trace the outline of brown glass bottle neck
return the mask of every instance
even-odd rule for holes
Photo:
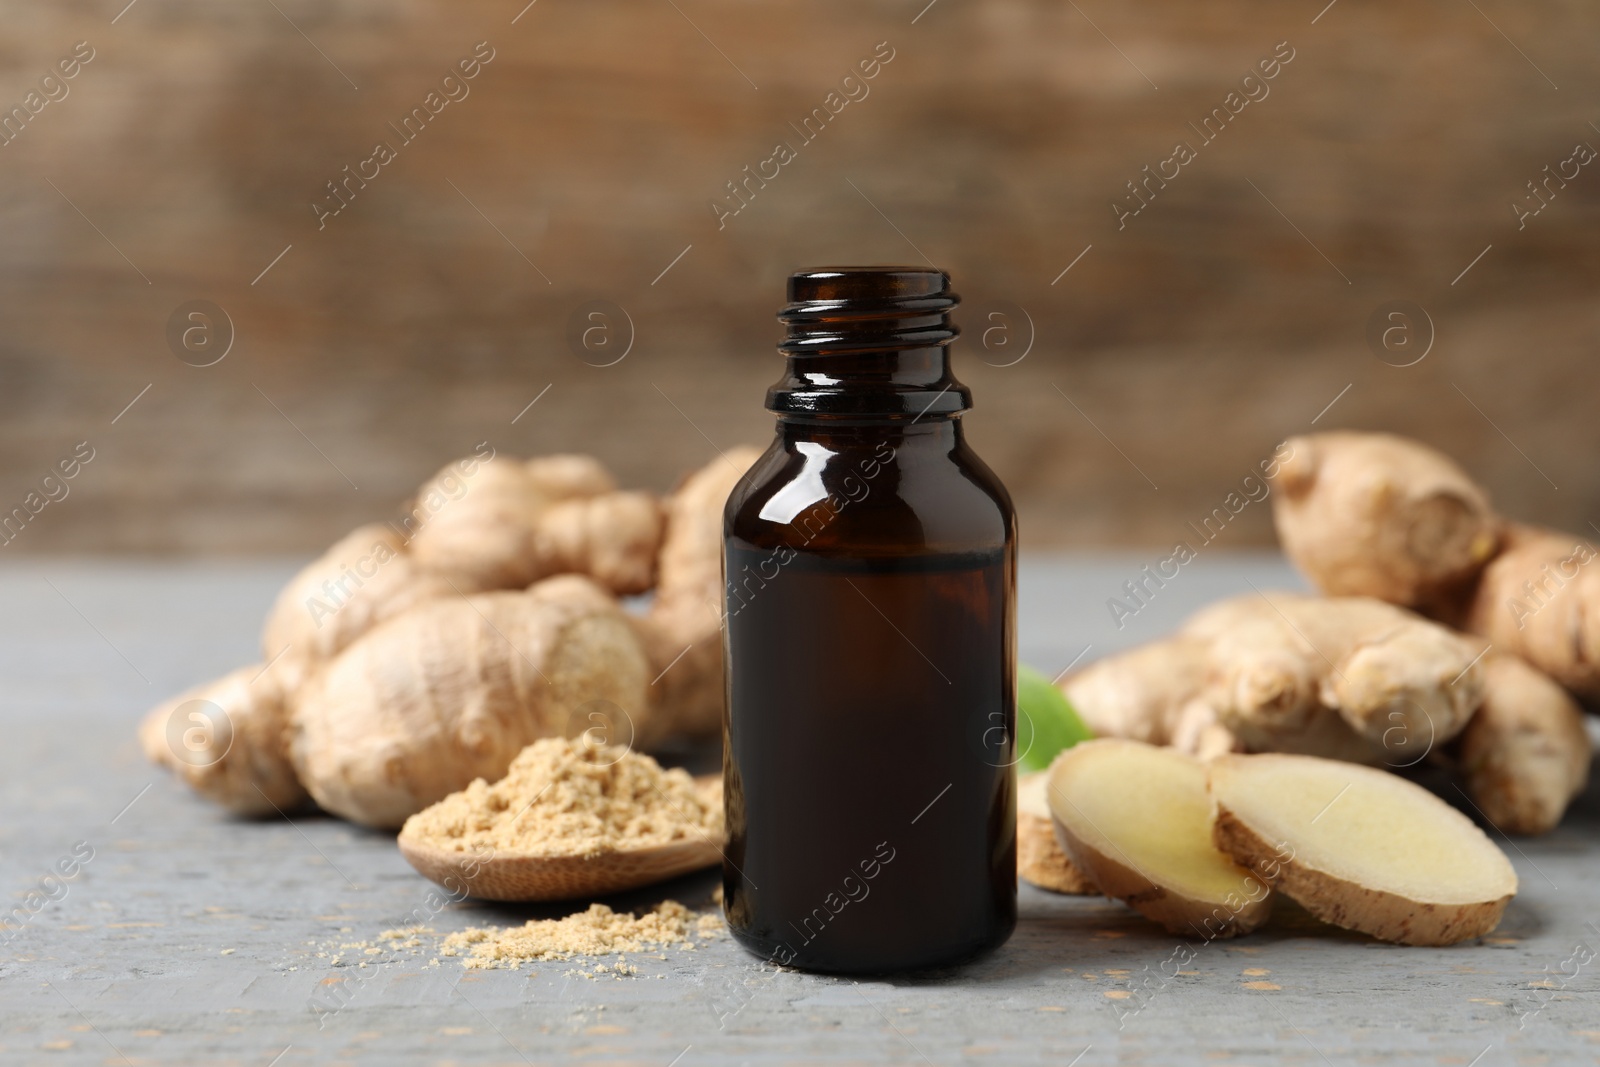
[[[964,437],[961,418],[945,416],[925,418],[915,421],[779,417],[776,428],[778,440],[793,451],[805,451],[805,445],[819,446],[826,451],[844,453],[880,450],[885,442],[892,450],[913,449],[920,454],[946,452],[963,445]]]
[[[768,391],[766,408],[784,417],[812,418],[821,417],[896,421],[949,417],[971,408],[970,390],[952,376],[947,343],[923,347],[837,351],[822,353],[786,353],[785,375]]]

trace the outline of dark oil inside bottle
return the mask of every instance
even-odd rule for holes
[[[723,873],[729,929],[746,948],[782,965],[829,972],[881,973],[960,963],[1004,943],[1015,924],[1015,515],[1005,489],[964,440],[961,415],[972,406],[969,392],[950,372],[948,347],[958,334],[948,315],[958,301],[942,271],[908,268],[830,268],[792,275],[784,311],[786,370],[766,399],[778,419],[775,440],[734,488],[724,513],[726,711],[723,761],[729,844]]]
[[[729,739],[727,788],[731,835],[725,896],[730,923],[741,941],[763,957],[814,970],[850,972],[904,969],[961,962],[1004,942],[1015,923],[1014,791],[1008,739],[1015,712],[1011,676],[1005,668],[1013,643],[1007,599],[1011,575],[1004,551],[859,560],[797,555],[779,567],[772,550],[729,544],[729,648],[743,668],[732,676],[730,697],[736,707],[753,707]]]

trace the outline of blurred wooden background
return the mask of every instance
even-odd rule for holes
[[[18,505],[47,469],[87,439],[96,457],[8,548],[20,552],[310,553],[358,522],[386,515],[432,470],[486,438],[503,452],[593,451],[627,483],[663,490],[719,447],[769,436],[761,395],[779,370],[774,316],[789,269],[836,262],[938,262],[966,297],[958,368],[978,396],[968,432],[1019,500],[1026,546],[1167,545],[1224,497],[1280,437],[1312,427],[1395,428],[1446,447],[1520,516],[1585,530],[1600,495],[1594,366],[1600,165],[1585,167],[1519,232],[1510,204],[1582,142],[1600,146],[1595,8],[1569,3],[1188,0],[909,0],[756,5],[725,0],[410,0],[137,0],[5,5],[0,104],[17,105],[84,40],[95,57],[0,150],[0,509]],[[708,205],[798,123],[885,40],[894,60],[722,230]],[[310,207],[413,107],[484,40],[495,58],[322,230]],[[1419,364],[1381,362],[1364,338],[1373,309],[1402,297],[1425,307],[1437,337]],[[167,319],[191,299],[225,308],[236,338],[220,364],[191,367],[168,350]],[[567,345],[569,317],[596,298],[625,308],[636,336],[621,363],[592,367]],[[1285,40],[1295,56],[1213,143],[1200,147],[1195,125]],[[1119,232],[1108,205],[1184,139],[1199,155]],[[1266,508],[1252,507],[1227,532],[1227,548],[1270,542]]]

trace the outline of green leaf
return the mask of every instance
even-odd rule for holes
[[[1018,664],[1017,738],[1019,770],[1028,772],[1046,769],[1058,753],[1093,736],[1064,695],[1046,676],[1024,664]]]

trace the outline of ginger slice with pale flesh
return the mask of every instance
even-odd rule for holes
[[[1084,742],[1064,752],[1052,763],[1047,797],[1058,837],[1069,858],[1108,896],[1124,902],[1173,933],[1210,939],[1245,933],[1264,923],[1271,910],[1270,871],[1261,875],[1241,865],[1213,846],[1205,764],[1179,751],[1128,740],[1107,738]]]
[[[1517,877],[1508,859],[1469,818],[1418,785],[1382,770],[1308,756],[1264,754],[1223,756],[1209,765],[1209,785],[1216,808],[1214,842],[1238,862],[1258,867],[1271,858],[1277,871],[1268,873],[1276,888],[1324,921],[1389,941],[1417,945],[1446,945],[1492,932],[1517,888]]]

